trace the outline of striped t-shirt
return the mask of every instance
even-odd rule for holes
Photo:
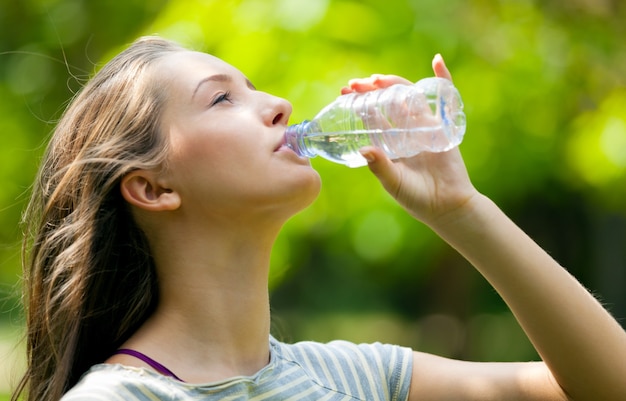
[[[326,400],[330,401],[341,400],[392,400],[405,401],[408,396],[412,366],[412,351],[407,348],[377,343],[358,345],[343,341],[335,341],[325,344],[313,342],[301,342],[287,345],[270,337],[270,363],[253,376],[237,377],[218,382],[203,384],[184,383],[146,369],[107,364],[94,365],[70,391],[65,394],[61,401],[92,401],[219,400]]]

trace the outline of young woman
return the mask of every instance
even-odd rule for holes
[[[389,400],[625,400],[626,392],[626,334],[622,328],[580,284],[521,231],[492,202],[473,188],[458,149],[391,162],[376,148],[362,148],[371,170],[390,194],[414,217],[427,224],[466,257],[505,299],[544,361],[527,363],[478,363],[450,360],[392,345],[372,344],[355,345],[345,342],[284,344],[271,337],[267,281],[271,248],[284,222],[313,201],[320,190],[320,178],[307,161],[286,148],[283,136],[292,109],[288,102],[259,91],[237,69],[210,55],[189,51],[163,39],[150,37],[138,40],[101,69],[73,101],[56,128],[41,167],[27,215],[30,237],[25,241],[28,342],[28,370],[14,398],[25,392],[27,400],[213,400],[224,399]],[[366,91],[408,81],[394,75],[353,80],[342,92]],[[433,60],[435,75],[451,79],[441,57]]]

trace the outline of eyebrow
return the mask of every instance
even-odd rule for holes
[[[192,100],[202,85],[208,82],[232,82],[232,76],[225,74],[217,74],[205,78],[199,81],[192,95]],[[255,86],[246,78],[246,84],[251,90],[256,90]]]

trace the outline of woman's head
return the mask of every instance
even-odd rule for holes
[[[34,185],[32,198],[25,216],[27,235],[24,243],[28,333],[27,340],[29,367],[20,389],[26,387],[29,399],[57,399],[91,364],[101,361],[145,319],[156,302],[156,279],[148,245],[141,231],[134,223],[119,191],[120,180],[130,172],[140,169],[160,169],[167,155],[167,141],[160,131],[160,123],[167,100],[167,93],[158,72],[158,65],[171,54],[187,51],[173,43],[157,38],[144,38],[137,41],[102,68],[74,99],[55,129]]]
[[[299,157],[284,146],[284,134],[291,112],[291,106],[287,101],[257,90],[241,72],[227,63],[208,54],[190,51],[168,56],[159,65],[160,76],[167,82],[168,94],[167,104],[162,114],[161,129],[168,142],[167,168],[154,175],[153,171],[139,170],[130,174],[123,180],[122,191],[127,201],[140,209],[151,211],[182,208],[184,214],[201,225],[213,217],[243,216],[250,221],[255,214],[278,220],[289,216],[313,200],[319,189],[319,177],[307,160]]]

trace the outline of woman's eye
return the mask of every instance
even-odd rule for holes
[[[211,106],[216,105],[222,102],[226,101],[230,102],[231,100],[231,93],[229,92],[225,92],[225,93],[218,95],[211,104]]]

